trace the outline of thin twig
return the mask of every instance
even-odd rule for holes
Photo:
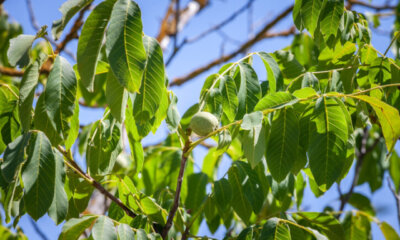
[[[162,232],[162,238],[165,239],[167,238],[168,234],[169,231],[172,226],[173,219],[178,208],[179,204],[181,190],[184,172],[186,164],[188,157],[186,154],[189,149],[190,143],[190,142],[189,138],[186,142],[182,152],[181,164],[177,181],[177,185],[174,198],[173,204],[169,213],[167,222]]]
[[[397,211],[398,223],[400,227],[400,188],[396,193],[395,187],[392,185],[389,177],[387,177],[388,184],[391,191],[394,197],[396,202]]]
[[[370,3],[358,0],[348,0],[349,4],[354,5],[358,5],[366,7],[377,11],[386,10],[396,9],[396,6],[388,5],[389,4],[381,5],[374,5]]]
[[[44,240],[48,240],[47,236],[45,234],[39,227],[35,221],[30,217],[28,217],[31,224],[36,233]]]
[[[76,163],[72,158],[70,152],[68,152],[60,146],[57,146],[57,150],[58,149],[60,153],[62,153],[67,160],[63,160],[69,168],[70,168],[99,191],[102,194],[114,202],[120,207],[124,210],[127,215],[133,218],[137,215],[127,206],[119,199],[105,189],[100,183],[95,180],[89,175],[84,172]]]
[[[33,6],[31,0],[26,0],[26,2],[30,19],[32,27],[37,31],[41,30],[40,29],[40,25],[37,20],[34,13]],[[55,48],[57,45],[56,41],[55,41],[50,37],[46,35],[46,36],[43,37],[50,42]],[[73,59],[76,60],[75,57],[75,56],[72,52],[67,49],[64,49],[64,52]]]
[[[219,64],[227,61],[235,57],[264,38],[265,33],[269,31],[273,27],[284,18],[290,14],[293,9],[293,5],[292,5],[286,9],[277,16],[270,22],[265,25],[263,29],[258,32],[255,37],[249,40],[243,44],[235,51],[230,54],[214,60],[206,65],[195,70],[185,76],[176,78],[171,82],[170,86],[178,86],[190,80],[213,67]]]

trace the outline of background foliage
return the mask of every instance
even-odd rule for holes
[[[1,149],[3,153],[1,194],[6,224],[11,221],[15,228],[21,216],[28,213],[35,221],[47,213],[57,224],[65,221],[60,239],[74,239],[83,234],[92,239],[130,239],[136,234],[136,239],[194,237],[203,220],[212,233],[224,224],[227,239],[367,239],[370,234],[371,224],[377,224],[387,239],[398,239],[398,235],[388,223],[378,220],[368,197],[354,190],[357,185],[367,183],[373,193],[385,183],[385,172],[390,173],[389,184],[398,203],[399,159],[394,147],[400,135],[399,95],[396,18],[391,43],[383,53],[371,45],[370,21],[377,26],[382,12],[371,17],[350,10],[354,3],[375,9],[397,11],[395,5],[377,6],[355,1],[344,2],[339,0],[298,0],[269,23],[257,34],[237,50],[181,78],[168,79],[164,67],[162,30],[157,39],[142,34],[140,7],[130,0],[108,0],[91,7],[91,1],[70,1],[62,5],[63,18],[53,23],[52,37],[57,40],[72,16],[79,14],[69,34],[53,48],[44,27],[34,35],[19,35],[18,27],[8,22],[7,15],[3,13],[4,50],[1,71]],[[204,80],[198,103],[180,114],[176,105],[178,97],[167,87],[184,83],[213,66],[233,58],[261,39],[275,23],[291,13],[298,32],[292,29],[276,35],[295,34],[292,45],[272,53],[261,51],[247,54],[235,62],[224,65]],[[316,196],[320,196],[346,176],[355,161],[353,181],[348,192],[342,193],[339,184],[340,204],[338,210],[327,206],[323,212],[306,212],[301,207],[306,183]],[[196,137],[188,127],[191,117],[198,111],[212,112],[222,125],[205,137]],[[102,119],[87,125],[79,125],[79,111],[82,106],[105,108]],[[160,144],[142,147],[142,139],[158,129],[164,118],[171,133]],[[73,66],[59,54],[76,35],[81,27],[77,51],[77,64]],[[200,171],[194,169],[193,149],[198,146],[209,148]],[[90,200],[96,199],[96,194],[104,197],[104,211],[98,214],[87,209]],[[223,154],[233,160],[221,179],[217,176]],[[176,33],[167,32],[174,38],[174,48],[166,63],[170,62],[186,40],[178,47]],[[261,61],[265,66],[263,81],[253,67],[253,61]],[[183,8],[181,14],[174,14],[175,28],[179,30],[179,19],[185,17]],[[74,160],[78,153],[86,157],[82,167]],[[356,210],[343,212],[346,204],[351,204]],[[82,23],[84,13],[90,10],[90,16]],[[386,57],[392,47],[395,58]],[[179,8],[179,0],[171,5]],[[4,234],[12,234],[3,226]]]

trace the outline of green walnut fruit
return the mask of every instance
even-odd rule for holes
[[[197,112],[192,118],[189,126],[192,130],[195,133],[200,136],[205,136],[218,128],[219,122],[217,118],[212,114],[208,112]]]

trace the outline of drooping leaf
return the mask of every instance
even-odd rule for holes
[[[26,131],[30,129],[31,122],[32,116],[32,106],[35,93],[35,89],[36,89],[39,78],[39,71],[41,66],[46,58],[46,54],[41,54],[36,61],[27,67],[22,78],[21,83],[19,95],[19,111],[21,123],[23,130]]]
[[[134,116],[136,121],[140,123],[148,121],[155,115],[158,108],[162,99],[162,92],[165,87],[165,76],[163,58],[162,50],[158,43],[156,39],[144,35],[143,39],[143,43],[146,51],[147,59],[142,79],[142,83],[139,92],[136,96],[134,104]]]
[[[369,239],[371,235],[371,228],[370,223],[367,217],[361,214],[357,213],[354,216],[352,212],[348,212],[345,216],[342,223],[345,235],[345,239],[352,240],[358,240]]]
[[[126,108],[128,97],[128,93],[125,89],[118,81],[112,72],[111,70],[107,75],[106,92],[106,101],[109,106],[111,113],[116,120],[120,122],[124,120]]]
[[[59,154],[55,154],[55,172],[54,197],[51,205],[49,209],[49,216],[53,219],[56,224],[59,224],[66,218],[68,209],[68,199],[64,188],[65,178],[65,171],[64,167],[63,156]]]
[[[155,200],[149,197],[148,197],[141,199],[141,203],[144,213],[153,221],[154,221],[163,225],[165,225],[167,216],[167,212],[161,206],[155,202]]]
[[[177,130],[181,118],[179,112],[177,108],[177,104],[178,98],[172,92],[170,102],[168,107],[166,121],[168,128],[171,132],[175,132]]]
[[[55,186],[56,160],[50,142],[43,132],[37,132],[39,133],[32,134],[29,142],[28,151],[28,159],[25,165],[22,173],[22,177],[24,184],[25,193],[24,197],[25,209],[33,219],[37,220],[46,213],[52,203],[55,190]]]
[[[342,0],[327,0],[324,8],[322,11],[320,20],[320,27],[321,31],[324,36],[325,39],[327,39],[332,35],[335,37],[337,33],[339,24],[340,24],[340,20],[344,11],[344,1]]]
[[[235,83],[238,88],[238,112],[236,118],[239,119],[246,113],[252,112],[254,108],[259,100],[261,96],[261,88],[255,71],[249,64],[245,63],[241,63],[238,65],[240,73],[240,83]]]
[[[130,0],[118,0],[115,4],[111,13],[110,24],[107,31],[106,44],[106,50],[111,69],[121,84],[130,92],[138,92],[140,87],[146,59],[146,53],[143,45],[142,36],[142,30],[141,13],[138,5],[134,2]]]
[[[244,115],[243,120],[241,126],[242,129],[246,130],[250,130],[254,128],[255,127],[261,126],[263,118],[263,116],[262,112],[258,111],[256,112],[254,112],[247,114]]]
[[[271,218],[267,220],[267,221],[264,225],[261,231],[260,239],[269,240],[291,240],[290,230],[287,224],[283,222],[282,222],[277,218]]]
[[[77,13],[86,6],[94,0],[69,0],[65,2],[64,2],[60,8],[59,9],[62,14],[62,18],[53,22],[52,29],[52,34],[54,39],[57,40],[59,39],[64,29],[67,24],[76,13]]]
[[[320,14],[323,3],[323,0],[305,0],[307,1],[302,1],[302,5],[301,8],[304,25],[310,33],[312,35],[313,35],[315,30],[317,27]]]
[[[379,226],[386,240],[400,240],[400,237],[396,231],[395,231],[391,225],[386,222],[382,222]]]
[[[386,143],[387,148],[390,153],[392,151],[397,140],[400,136],[400,118],[399,111],[395,108],[373,97],[368,96],[364,95],[352,96],[355,98],[364,101],[371,105],[375,112],[381,125],[382,130]]]
[[[233,192],[230,184],[228,180],[224,178],[223,178],[215,182],[214,183],[214,188],[215,200],[217,207],[218,207],[221,214],[229,209],[233,195]]]
[[[297,158],[297,149],[296,147],[299,143],[299,138],[300,132],[299,121],[292,108],[285,108],[280,110],[277,116],[275,116],[273,122],[272,120],[271,132],[269,136],[269,140],[267,144],[266,155],[267,164],[272,176],[275,180],[279,182],[286,178],[292,167]]]
[[[236,85],[234,81],[230,76],[226,75],[221,78],[219,85],[220,90],[223,98],[222,105],[223,112],[224,112],[229,120],[229,121],[233,121],[235,119],[236,111],[237,113],[238,101],[237,90]]]
[[[85,231],[85,229],[89,228],[98,217],[99,216],[91,215],[87,215],[79,218],[73,218],[69,220],[63,225],[61,233],[58,239],[61,240],[75,240],[79,238],[81,234]]]
[[[250,164],[252,168],[255,168],[261,161],[263,157],[265,150],[265,128],[261,126],[261,123],[260,125],[252,127],[247,130],[243,131],[242,137],[242,141],[243,151],[245,156],[247,160]]]
[[[27,134],[21,135],[8,145],[4,153],[4,158],[2,163],[1,166],[2,175],[6,181],[10,183],[15,178],[17,170],[20,165],[24,160],[25,156],[25,148],[27,145],[31,135],[30,133],[25,133]]]
[[[78,43],[77,52],[77,68],[79,72],[81,80],[83,84],[90,92],[94,92],[94,79],[97,66],[97,60],[99,56],[105,34],[106,28],[108,24],[111,14],[114,5],[116,0],[109,0],[102,2],[96,6],[86,20],[82,28]],[[90,2],[86,0],[81,3]]]
[[[117,157],[122,150],[120,136],[120,124],[115,122],[117,121],[110,116],[112,115],[108,115],[108,117],[100,120],[95,123],[92,128],[90,137],[88,141],[86,156],[88,167],[88,171],[92,176],[108,174],[113,168]]]
[[[250,202],[249,201],[246,197],[243,188],[242,183],[242,179],[244,178],[241,174],[239,170],[236,166],[233,166],[229,169],[228,174],[228,180],[234,190],[235,188],[235,194],[233,194],[232,205],[233,208],[238,215],[242,220],[244,222],[245,222],[247,225],[252,211]]]
[[[344,231],[341,225],[337,219],[332,215],[326,213],[312,212],[299,212],[292,215],[297,221],[300,224],[304,226],[308,226],[315,229],[319,231],[325,235],[331,240],[338,240],[345,239]]]
[[[78,101],[75,101],[74,113],[73,114],[70,123],[70,129],[66,140],[65,141],[65,146],[66,150],[69,150],[75,142],[79,134],[80,125],[79,124],[79,105]]]
[[[346,148],[348,137],[348,127],[345,114],[344,114],[340,105],[332,98],[323,97],[318,99],[315,105],[314,111],[310,119],[309,138],[308,153],[310,168],[318,185],[326,184],[327,188],[340,177],[343,166],[346,160]]]
[[[130,240],[135,238],[134,233],[130,226],[127,224],[121,223],[123,224],[118,225],[117,229],[118,235],[118,239],[121,240]]]
[[[93,227],[92,231],[92,235],[94,239],[95,240],[117,240],[117,234],[112,220],[105,216],[100,216],[96,221]]]
[[[270,54],[263,52],[258,52],[257,55],[259,55],[261,58],[264,64],[267,71],[267,79],[269,84],[269,88],[271,93],[274,93],[278,91],[283,90],[284,85],[283,76],[280,69],[278,64],[275,60]]]
[[[185,206],[189,209],[196,211],[203,201],[206,193],[207,175],[203,173],[198,173],[188,176],[187,181],[187,186],[188,192],[187,197],[185,202]]]
[[[1,135],[0,136],[0,153],[3,153],[7,145],[13,141],[17,137],[20,135],[20,121],[18,117],[19,116],[18,109],[18,90],[15,86],[0,85],[0,131]]]
[[[31,47],[36,37],[32,35],[26,35],[22,34],[10,40],[10,45],[7,54],[10,65],[15,66],[23,67],[27,65],[29,62],[29,56],[28,54]]]
[[[46,134],[52,143],[54,145],[58,144],[63,140],[67,139],[70,127],[69,122],[74,113],[77,83],[74,70],[65,58],[57,56],[47,81],[45,89],[39,98],[35,112],[35,126]]]
[[[368,197],[365,196],[359,193],[353,193],[350,198],[348,202],[354,207],[373,216],[375,215],[375,210],[372,205]]]

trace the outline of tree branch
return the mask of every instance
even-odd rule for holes
[[[39,227],[35,221],[30,217],[28,217],[29,220],[33,228],[38,235],[44,240],[48,240],[47,236],[45,234]]]
[[[37,31],[41,30],[40,29],[40,25],[37,20],[34,13],[33,6],[31,0],[26,0],[26,2],[30,19],[32,27]],[[53,46],[57,46],[57,44],[52,38],[48,36],[44,36],[44,38],[50,42]],[[73,59],[76,60],[75,57],[75,55],[73,53],[66,49],[63,51]]]
[[[258,32],[255,37],[252,38],[243,44],[235,51],[228,55],[223,56],[193,71],[185,76],[176,78],[171,82],[170,86],[179,86],[206,71],[215,66],[219,64],[227,61],[233,58],[247,49],[256,43],[265,38],[264,35],[281,20],[285,17],[290,14],[293,9],[293,5],[286,9],[270,22],[265,25],[263,29]]]
[[[112,201],[116,203],[119,207],[123,209],[127,215],[133,218],[137,216],[134,212],[119,199],[105,189],[100,183],[95,180],[89,175],[84,172],[76,163],[72,158],[70,153],[68,152],[60,146],[57,146],[57,148],[64,156],[68,161],[64,160],[64,161],[68,167],[69,167],[78,174],[84,179],[88,182],[94,187],[102,194],[108,198]]]
[[[395,199],[396,203],[397,211],[398,223],[400,226],[400,188],[396,193],[395,187],[391,184],[390,179],[391,178],[387,177],[388,184],[391,191]]]
[[[369,8],[377,11],[386,10],[392,10],[396,9],[396,6],[392,6],[387,4],[383,5],[374,5],[370,3],[359,0],[348,0],[348,4],[351,6],[352,5],[357,5]]]
[[[187,153],[189,151],[191,142],[189,139],[186,142],[182,152],[181,164],[177,181],[177,185],[174,198],[173,204],[169,213],[167,222],[162,232],[162,237],[163,239],[167,239],[168,233],[171,227],[172,227],[173,219],[178,208],[179,204],[181,190],[184,172],[186,164],[188,158]]]

